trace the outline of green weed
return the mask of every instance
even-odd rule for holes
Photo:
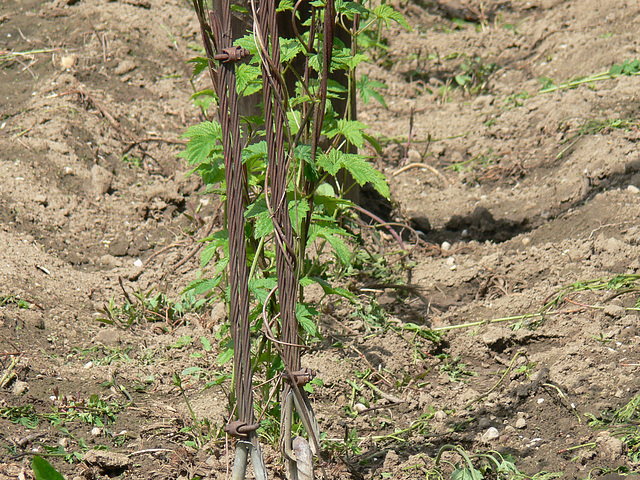
[[[553,308],[557,308],[564,300],[567,295],[571,293],[583,291],[607,291],[612,292],[613,297],[628,293],[640,292],[640,274],[621,274],[613,277],[582,281],[579,281],[561,288],[545,300],[545,304],[543,310],[547,311]],[[635,307],[640,309],[640,296]]]
[[[484,154],[480,154],[475,156],[470,159],[452,164],[444,168],[459,173],[463,173],[475,171],[482,171],[497,164],[502,156],[495,153],[491,147]]]
[[[66,422],[71,422],[76,420],[89,425],[103,427],[114,422],[118,413],[123,410],[123,406],[116,402],[107,402],[96,394],[92,394],[87,400],[75,397],[56,396],[55,404],[51,406],[51,411],[46,413],[38,413],[32,405],[13,407],[0,407],[0,417],[32,429],[37,427],[43,419],[55,426],[61,426]]]
[[[24,309],[30,309],[31,303],[24,300],[15,295],[10,295],[6,296],[0,296],[0,307],[4,307],[8,305],[15,305],[19,308]]]
[[[91,361],[96,365],[107,365],[129,363],[133,361],[128,354],[134,347],[127,347],[123,349],[107,347],[98,345],[90,348],[82,349],[74,346],[67,358],[70,360],[73,359],[86,359]]]
[[[490,75],[498,69],[497,64],[493,63],[486,63],[479,55],[472,58],[466,57],[460,66],[461,72],[453,77],[458,86],[471,95],[477,95],[487,91],[489,79]]]
[[[199,313],[207,302],[202,299],[196,299],[194,292],[186,292],[177,300],[173,300],[160,292],[154,293],[154,287],[145,293],[140,290],[129,295],[125,290],[124,301],[121,305],[117,304],[115,298],[111,298],[108,305],[106,304],[98,311],[105,316],[97,318],[97,321],[124,329],[128,329],[135,325],[140,325],[145,323],[164,322],[171,326],[177,325],[183,318],[186,313]]]
[[[636,395],[626,404],[614,411],[604,411],[599,418],[592,415],[588,415],[590,418],[589,425],[596,428],[606,428],[615,436],[621,439],[627,445],[627,454],[633,462],[640,462],[640,395]]]
[[[445,445],[440,448],[435,460],[435,467],[427,474],[427,478],[445,478],[442,464],[447,465],[449,470],[453,469],[449,477],[452,480],[482,480],[486,479],[499,480],[523,480],[527,479],[536,480],[546,480],[563,477],[565,473],[559,472],[554,473],[548,472],[540,472],[532,476],[523,473],[516,467],[514,456],[501,454],[495,451],[471,454],[461,447],[456,445]],[[450,460],[444,460],[444,452],[455,452],[462,460],[455,464]]]
[[[624,274],[608,278],[604,278],[575,282],[559,289],[545,299],[542,307],[536,312],[491,319],[487,319],[450,326],[433,328],[431,331],[435,334],[452,330],[476,327],[488,324],[508,322],[513,322],[511,328],[518,330],[524,327],[534,328],[544,321],[547,316],[561,313],[556,310],[563,302],[568,294],[583,291],[609,291],[608,300],[623,294],[640,292],[640,274]],[[625,309],[631,311],[640,311],[640,295],[634,307]],[[602,306],[594,306],[591,308],[605,308]]]
[[[127,164],[135,168],[142,168],[144,164],[142,158],[139,157],[129,153],[125,153],[122,158],[122,162]]]
[[[523,92],[515,94],[510,95],[505,98],[503,102],[503,105],[507,110],[524,105],[524,100],[530,98],[530,94],[524,90]]]
[[[576,88],[584,84],[590,84],[601,81],[617,78],[621,76],[631,76],[640,75],[640,59],[629,61],[628,59],[621,64],[614,64],[609,70],[588,76],[578,77],[567,82],[556,85],[550,78],[542,78],[541,82],[543,85],[539,93],[548,93],[560,90],[571,89]]]
[[[629,130],[633,127],[637,127],[639,123],[635,120],[611,119],[606,119],[604,120],[590,120],[580,126],[575,134],[572,135],[563,140],[562,143],[567,145],[556,155],[556,160],[562,159],[577,143],[582,137],[589,135],[594,135],[602,133],[607,133],[612,130],[619,129]]]
[[[435,357],[443,361],[443,365],[440,366],[440,371],[448,374],[450,381],[453,382],[462,381],[466,377],[477,376],[477,372],[465,369],[467,364],[461,363],[461,358],[460,356],[452,358],[449,354],[440,354]]]

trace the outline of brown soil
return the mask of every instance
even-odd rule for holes
[[[637,470],[637,451],[619,439],[617,429],[603,430],[588,420],[624,405],[638,393],[640,322],[635,291],[619,295],[607,290],[571,292],[548,316],[463,326],[470,323],[536,313],[559,288],[576,282],[640,273],[640,96],[640,76],[623,76],[553,93],[540,94],[542,76],[559,82],[608,70],[611,65],[639,58],[640,6],[635,2],[593,0],[484,2],[484,10],[455,8],[454,2],[393,1],[413,27],[412,33],[393,28],[387,35],[389,52],[362,72],[386,84],[387,109],[373,103],[359,106],[360,116],[382,140],[383,152],[373,158],[390,180],[395,209],[389,214],[424,231],[419,245],[407,236],[413,264],[407,287],[390,287],[391,266],[351,285],[371,307],[368,316],[352,316],[354,306],[326,304],[321,322],[324,338],[303,359],[325,382],[312,396],[327,443],[323,464],[328,478],[424,478],[433,467],[441,446],[452,443],[469,451],[511,453],[519,470],[531,476],[546,470],[577,479]],[[217,370],[220,306],[186,316],[175,326],[148,313],[149,321],[125,330],[97,322],[112,298],[120,306],[136,292],[161,292],[175,299],[198,272],[198,240],[219,227],[217,206],[179,157],[182,133],[202,117],[190,99],[191,45],[199,43],[197,23],[186,0],[4,0],[0,9],[0,372],[17,375],[0,392],[0,478],[31,478],[31,456],[59,447],[84,459],[47,458],[69,478],[224,478],[229,459],[217,438],[195,450],[191,416],[171,376],[178,371],[195,414],[218,428],[225,423],[227,400],[221,388],[201,389]],[[91,394],[125,407],[103,429],[69,415],[70,403],[86,414]],[[434,344],[410,330],[413,324],[441,330],[444,339]],[[267,445],[267,463],[274,479],[283,476],[280,455]],[[473,62],[470,89],[456,88],[455,76]],[[40,417],[21,416],[10,408],[30,406]],[[446,16],[460,13],[482,21],[468,24]],[[462,457],[450,452],[443,459],[458,465]],[[208,77],[201,74],[194,87],[207,88]],[[43,417],[58,410],[61,424]],[[356,402],[372,408],[355,416]],[[453,467],[440,465],[447,479]]]

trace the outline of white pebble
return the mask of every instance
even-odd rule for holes
[[[367,410],[367,408],[364,404],[360,403],[356,403],[354,406],[354,410],[359,414],[362,413]]]
[[[494,427],[489,427],[482,436],[482,440],[485,442],[489,442],[493,440],[498,439],[500,435],[498,430]]]
[[[441,244],[441,249],[444,251],[449,251],[451,248],[451,244],[448,242],[446,241]]]

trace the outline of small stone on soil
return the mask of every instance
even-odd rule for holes
[[[119,344],[121,341],[121,333],[116,329],[112,329],[108,328],[100,331],[94,338],[94,342],[100,343],[106,346],[111,346]]]
[[[383,471],[387,472],[391,472],[395,466],[400,465],[400,458],[394,450],[389,450],[386,455],[383,466]]]
[[[48,202],[47,196],[43,194],[38,194],[33,197],[34,202],[38,204],[40,204],[44,206],[47,206]]]
[[[615,318],[621,318],[625,316],[626,312],[625,308],[621,306],[612,304],[609,304],[604,307],[604,312],[605,314]]]
[[[444,410],[438,410],[440,411],[436,411],[434,415],[434,420],[438,422],[442,422],[446,420],[447,416],[446,412],[442,411]]]
[[[109,245],[109,254],[114,255],[112,256],[118,257],[127,255],[130,243],[125,234],[119,234]]]
[[[614,461],[623,455],[625,447],[625,445],[620,439],[610,436],[608,432],[602,432],[596,439],[596,444],[599,455],[603,460]]]
[[[12,393],[17,396],[21,396],[27,392],[29,388],[27,382],[16,380],[16,381],[13,386]]]
[[[135,69],[136,67],[136,63],[131,60],[127,59],[120,62],[116,68],[114,69],[114,73],[118,75],[122,75],[131,71]]]
[[[104,168],[99,165],[94,165],[91,170],[91,192],[96,195],[102,195],[106,193],[110,190],[113,178],[113,174]]]
[[[83,454],[83,460],[90,465],[95,465],[104,470],[123,469],[131,466],[132,462],[128,455],[108,451],[90,450]]]
[[[422,155],[417,150],[413,149],[409,149],[407,153],[407,158],[408,156],[409,163],[420,163],[422,160]]]
[[[489,427],[482,435],[480,440],[484,443],[488,443],[499,438],[500,436],[499,431],[494,427]]]
[[[60,60],[60,68],[64,70],[67,69],[72,68],[76,63],[78,59],[78,55],[73,54],[71,55],[62,56]]]

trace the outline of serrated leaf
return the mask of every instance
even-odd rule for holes
[[[312,226],[308,241],[311,243],[315,238],[319,237],[325,239],[333,249],[340,262],[346,265],[350,264],[351,252],[345,243],[343,237],[347,236],[345,231],[341,228],[324,225],[320,225],[317,223]]]
[[[381,4],[373,10],[374,15],[385,22],[385,26],[388,26],[390,20],[395,22],[411,32],[412,30],[410,26],[402,14],[393,9],[390,5],[386,4]]]
[[[290,220],[293,227],[296,233],[298,232],[300,224],[307,214],[310,208],[308,201],[304,199],[299,199],[297,200],[291,200],[289,203],[289,208]]]
[[[315,283],[317,283],[315,279],[314,278],[306,277],[302,277],[299,282],[301,287],[305,288],[306,287]]]
[[[205,246],[201,254],[201,268],[203,268],[208,265],[211,260],[214,256],[217,250],[217,246],[213,244],[208,244],[210,245]]]
[[[291,135],[296,135],[300,129],[301,119],[301,113],[296,110],[288,110],[286,113],[288,121],[289,127],[291,130]],[[301,99],[296,97],[296,102]]]
[[[239,96],[249,96],[262,90],[261,71],[260,66],[244,63],[237,65],[236,70],[237,92]]]
[[[204,388],[202,390],[206,390],[214,386],[220,385],[231,378],[231,375],[227,374],[219,374],[212,380],[206,383]]]
[[[254,174],[250,177],[263,176],[267,160],[267,147],[265,140],[247,145],[242,152],[243,163],[246,165],[248,172]]]
[[[247,7],[241,5],[235,4],[231,4],[230,7],[231,11],[243,14],[250,15],[251,13],[247,8]]]
[[[194,70],[192,74],[193,78],[194,77],[198,75],[203,71],[207,69],[209,65],[208,60],[204,57],[195,57],[187,61],[187,63],[193,63],[194,65]]]
[[[36,455],[33,459],[31,464],[34,474],[36,480],[65,480],[63,476],[45,459],[41,457]]]
[[[280,0],[280,1],[276,10],[276,13],[282,12],[289,11],[293,10],[294,4],[292,0]]]
[[[378,154],[382,154],[382,149],[380,144],[377,139],[370,135],[363,132],[363,136],[366,141],[375,149]]]
[[[336,294],[348,299],[351,301],[355,301],[357,298],[353,293],[346,289],[341,287],[335,287],[331,286],[329,282],[319,277],[312,277],[312,279],[322,287],[325,294],[329,295]]]
[[[280,49],[281,61],[284,63],[289,62],[299,54],[303,52],[303,47],[297,39],[292,39],[280,38]]]
[[[210,352],[212,348],[209,339],[201,335],[200,340],[204,350],[207,352]]]
[[[299,302],[296,306],[296,317],[300,325],[306,333],[312,336],[317,336],[317,327],[315,322],[313,316],[319,314],[316,310],[311,307],[307,305]]]
[[[364,143],[363,132],[368,126],[360,121],[340,119],[336,122],[335,129],[330,132],[327,132],[327,137],[332,138],[339,134],[344,136],[346,140],[361,149]]]
[[[222,230],[202,240],[202,242],[209,242],[204,248],[201,254],[201,269],[208,265],[211,260],[219,248],[226,255],[223,255],[223,259],[228,257],[228,244],[229,240],[227,230]],[[217,270],[221,271],[219,268]]]
[[[256,239],[260,239],[272,233],[274,230],[273,222],[269,211],[265,209],[265,211],[256,216],[254,227],[254,235]]]
[[[189,128],[182,137],[189,138],[186,148],[177,155],[186,159],[189,164],[197,164],[202,162],[208,158],[214,150],[221,150],[221,128],[220,124],[216,122],[205,121]]]
[[[335,80],[329,79],[327,83],[327,90],[328,92],[339,93],[344,93],[348,92],[347,88],[343,85]]]
[[[319,154],[317,160],[318,165],[328,173],[334,175],[342,168],[346,169],[360,185],[364,185],[370,182],[379,193],[387,199],[390,194],[389,187],[383,174],[374,168],[363,156],[356,154],[348,154],[337,150],[333,150],[328,154]]]
[[[211,290],[216,288],[220,284],[221,278],[216,278],[214,279],[204,279],[195,284],[193,290],[195,295],[201,295],[210,291]]]
[[[314,203],[318,206],[322,206],[328,215],[332,216],[338,208],[352,206],[352,202],[346,199],[336,197],[335,192],[330,184],[323,184],[318,187],[314,196]]]
[[[261,304],[265,302],[269,293],[277,284],[276,278],[260,278],[258,279],[254,279],[250,281],[248,286],[250,293],[252,293]]]
[[[273,222],[265,200],[263,197],[249,207],[245,214],[245,218],[250,219],[255,219],[254,226],[254,234],[255,238],[260,239],[267,235],[271,234],[274,230]],[[309,204],[306,200],[299,199],[288,201],[288,209],[292,226],[297,231],[300,222],[306,215],[309,210]]]
[[[364,103],[367,104],[372,97],[381,104],[386,110],[388,107],[383,97],[376,89],[386,89],[387,85],[381,82],[375,80],[371,80],[367,75],[362,75],[356,83],[356,87]]]
[[[188,367],[181,372],[182,377],[183,376],[190,376],[196,374],[203,373],[203,371],[204,371],[202,367],[192,366],[193,367]]]
[[[234,353],[233,348],[229,347],[228,347],[220,353],[217,359],[218,364],[222,366],[232,359]]]
[[[371,12],[371,11],[361,4],[357,2],[349,1],[345,1],[337,0],[335,3],[336,12],[342,15],[344,15],[351,20],[353,20],[355,13],[363,17],[367,17]]]
[[[270,213],[267,206],[266,200],[262,197],[248,207],[245,213],[245,218],[248,220],[253,220],[254,226],[254,236],[256,239],[260,239],[273,232],[273,224]]]

